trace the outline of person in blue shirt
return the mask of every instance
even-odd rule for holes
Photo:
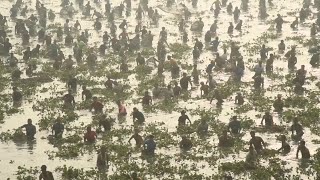
[[[30,119],[28,119],[28,123],[20,127],[21,128],[25,128],[26,131],[26,135],[28,140],[33,140],[34,138],[35,133],[36,135],[36,127],[32,124],[32,120]]]
[[[155,154],[156,144],[154,140],[154,136],[152,135],[151,135],[145,140],[144,145],[144,151],[145,155],[153,155]]]
[[[61,122],[61,119],[59,118],[57,118],[56,123],[53,125],[52,130],[52,134],[54,134],[55,138],[62,138],[62,135],[64,131],[64,126]]]

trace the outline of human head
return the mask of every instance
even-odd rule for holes
[[[294,125],[295,124],[298,123],[298,118],[296,116],[293,120]]]
[[[281,141],[284,142],[286,141],[286,136],[285,135],[281,135],[280,138]]]
[[[181,115],[185,115],[186,113],[185,109],[184,111],[183,109],[181,112]]]
[[[133,109],[134,112],[137,112],[138,110],[135,106]]]
[[[277,97],[279,99],[281,99],[281,94],[278,94]]]
[[[225,136],[227,136],[228,131],[227,130],[223,130],[223,131],[222,135]]]
[[[234,121],[238,120],[237,119],[237,116],[233,116],[232,119]]]
[[[305,141],[303,140],[301,140],[300,143],[301,146],[305,146]]]
[[[100,148],[100,152],[103,153],[105,153],[106,152],[106,148],[103,144]]]
[[[202,123],[206,123],[206,120],[205,119],[201,119],[200,123],[201,122]]]
[[[87,128],[87,132],[91,132],[91,126],[88,126]]]
[[[183,73],[183,77],[186,77],[187,75],[187,73]]]
[[[197,69],[197,65],[193,65],[193,69]]]
[[[32,120],[30,119],[27,120],[28,124],[32,124]]]
[[[252,152],[254,151],[254,149],[252,145],[249,146],[249,151]]]
[[[41,171],[44,172],[46,172],[47,168],[47,166],[46,165],[42,165],[41,167]]]
[[[131,175],[132,178],[138,178],[138,176],[136,172],[133,172]]]
[[[251,131],[250,133],[251,137],[255,137],[255,131]]]

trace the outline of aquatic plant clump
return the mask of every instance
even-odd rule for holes
[[[318,79],[320,60],[318,42],[320,16],[316,13],[320,6],[318,0],[313,2],[296,0],[270,1],[260,0],[255,2],[246,0],[184,1],[165,0],[161,1],[142,0],[138,1],[127,0],[123,1],[43,0],[3,0],[0,9],[0,144],[0,179],[79,179],[83,180],[100,179],[171,179],[194,180],[211,179],[319,179],[320,166],[319,139],[319,92],[320,83]]]

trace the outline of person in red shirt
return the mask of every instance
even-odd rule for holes
[[[84,136],[84,142],[88,142],[91,143],[95,142],[95,141],[97,137],[97,136],[96,132],[91,130],[91,126],[88,126],[87,129],[87,131]]]
[[[126,116],[127,114],[126,108],[124,104],[119,100],[115,103],[118,105],[118,116]]]
[[[93,97],[93,104],[92,102],[90,110],[91,112],[93,108],[94,110],[94,112],[97,113],[102,113],[103,111],[103,107],[104,107],[102,103],[98,101],[98,98],[97,97]]]

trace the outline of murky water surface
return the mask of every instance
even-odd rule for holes
[[[269,21],[276,18],[276,14],[280,13],[286,22],[283,27],[283,31],[279,38],[274,40],[270,40],[265,44],[276,49],[280,40],[295,36],[305,36],[309,39],[310,31],[310,26],[315,19],[313,16],[300,25],[297,31],[293,31],[290,27],[290,23],[298,16],[298,12],[302,5],[302,0],[280,0],[274,2],[273,6],[268,8],[269,17],[264,22],[258,18],[258,1],[250,1],[249,12],[241,12],[240,18],[244,23],[241,33],[235,31],[232,37],[226,33],[229,22],[233,22],[233,16],[227,14],[226,8],[223,8],[218,18],[218,35],[222,43],[232,40],[238,42],[242,45],[250,42],[254,42],[256,38],[267,32],[270,25]],[[46,164],[53,171],[56,167],[64,165],[88,169],[96,166],[96,153],[88,154],[73,160],[58,160],[60,159],[49,160],[46,151],[54,151],[57,149],[50,144],[46,138],[51,132],[45,131],[37,132],[36,139],[36,143],[21,143],[19,144],[11,142],[0,144],[0,178],[4,179],[9,177],[15,180],[15,173],[17,170],[17,166],[36,167]],[[187,23],[189,36],[189,46],[193,46],[194,39],[198,37],[203,41],[204,32],[200,35],[189,31],[191,23],[201,17],[205,23],[204,31],[210,28],[215,19],[210,8],[212,1],[203,0],[198,3],[198,7],[194,9],[189,1],[180,1],[171,9],[166,9],[163,1],[155,0],[148,3],[153,7],[157,9],[162,16],[160,20],[159,27],[150,26],[150,20],[145,17],[143,22],[152,32],[155,36],[154,45],[155,49],[159,31],[163,25],[169,31],[168,43],[181,42],[181,37],[177,26],[181,15],[180,13],[182,8],[178,3],[185,3],[189,8],[193,15]],[[33,111],[32,107],[36,100],[58,95],[55,93],[48,92],[39,94],[39,96],[30,97],[30,102],[25,101],[22,107],[24,110],[22,114],[16,114],[5,118],[5,123],[0,128],[1,132],[14,129],[25,123],[28,118],[31,118],[36,125],[40,117],[39,112]],[[171,132],[176,132],[177,120],[180,114],[179,112],[167,113],[146,113],[146,124],[157,122],[164,122],[167,129]],[[99,32],[93,30],[93,19],[84,19],[80,12],[70,21],[72,26],[76,20],[79,20],[83,29],[89,29],[91,36],[89,42],[89,46],[95,46],[100,45],[103,33],[103,30]],[[298,62],[296,67],[305,64],[309,73],[315,76],[320,74],[319,69],[311,69],[309,63],[310,56],[307,52],[307,48],[297,45],[298,57]],[[202,100],[194,100],[184,101],[180,100],[178,106],[182,108],[191,109],[195,109],[199,107],[207,109],[215,108],[215,105],[210,105],[208,101]],[[233,99],[229,99],[224,103],[222,112],[218,119],[226,124],[229,121],[231,110],[234,106]],[[58,14],[54,23],[64,23],[65,19],[58,15],[60,8],[60,0],[43,0],[46,7],[53,10]],[[280,142],[276,140],[275,134],[264,133],[259,135],[269,144],[268,148],[275,149],[280,147]],[[319,145],[312,144],[311,140],[319,138],[312,134],[306,128],[304,138],[311,153],[314,154]],[[207,65],[214,57],[211,52],[205,51],[201,56],[198,68],[204,72]],[[132,38],[136,22],[134,12],[137,8],[138,1],[133,1],[133,6],[132,16],[126,18],[129,26],[128,31]],[[292,167],[296,167],[298,162],[295,158],[295,153],[297,145],[290,142],[294,150],[288,155],[284,157],[280,156],[279,158],[288,162]],[[80,116],[78,123],[90,124],[92,119],[92,114],[84,110],[76,111]],[[56,87],[58,92],[67,92],[64,83],[55,81],[44,85],[38,89],[45,87]],[[0,12],[4,15],[9,16],[9,12],[12,2],[5,0],[0,1]],[[286,69],[280,74],[286,74],[287,64],[284,58],[276,59],[273,67]],[[229,74],[225,73],[214,73],[215,80],[219,83],[225,82],[229,78]],[[178,146],[169,148],[171,150],[161,149],[156,150],[159,152],[174,156],[179,153]],[[247,63],[243,81],[250,82],[253,73],[247,69],[256,63]],[[243,49],[241,49],[246,63],[250,59],[255,60],[259,58],[259,54],[252,56]],[[127,81],[133,90],[137,87],[138,83],[133,74]],[[131,100],[127,100],[126,105],[130,114],[133,107],[142,108],[140,104],[134,104]],[[246,115],[255,120],[257,125],[260,125],[260,118],[254,117],[260,112],[250,111]],[[15,36],[10,33],[11,39],[14,45],[14,50],[18,49],[21,43],[19,38],[16,40]],[[131,118],[128,116],[127,121],[124,125],[115,124],[114,128],[128,127],[133,125]],[[31,10],[28,15],[35,11],[35,0],[24,0],[32,10]],[[269,87],[275,84],[283,83],[266,78],[265,87]],[[210,167],[200,168],[204,174],[211,174],[216,171]],[[190,52],[183,61],[188,64],[192,65],[192,53]],[[266,93],[269,97],[274,97],[279,93],[287,95],[285,92],[280,92],[270,91]],[[210,143],[218,143],[217,136],[213,136],[206,140]],[[234,158],[237,160],[244,160],[246,153],[242,152]],[[100,12],[104,11],[104,5],[98,6],[92,2],[91,4]],[[228,0],[236,7],[241,5],[239,0]],[[191,97],[199,96],[200,90],[193,90]],[[72,53],[72,49],[63,48],[66,56]],[[112,0],[112,7],[120,4],[121,0]],[[110,108],[116,108],[115,104],[111,102],[104,106]],[[233,160],[231,154],[229,157],[219,160],[221,162]],[[297,43],[289,40],[285,42],[288,47]],[[165,72],[166,82],[171,80],[169,72]],[[9,20],[8,24],[13,31],[15,23]],[[248,131],[242,139],[246,141],[250,138]],[[77,102],[81,101],[80,89],[76,97]],[[106,26],[108,21],[103,20],[103,29],[109,30]],[[36,38],[32,38],[32,48],[37,43]],[[277,114],[275,114],[275,123],[280,124]],[[117,25],[125,18],[120,18],[116,19]],[[307,86],[308,89],[317,88],[312,84]],[[116,118],[116,109],[110,115]],[[196,120],[198,116],[192,116],[190,120]],[[110,168],[110,173],[115,170],[115,168]],[[205,76],[200,79],[206,81]],[[9,91],[1,93],[10,93],[10,89]],[[137,158],[138,154],[132,156]],[[199,163],[199,168],[203,163]],[[67,135],[72,132],[66,132]],[[74,7],[78,10],[78,6]],[[136,65],[132,63],[133,67]]]

